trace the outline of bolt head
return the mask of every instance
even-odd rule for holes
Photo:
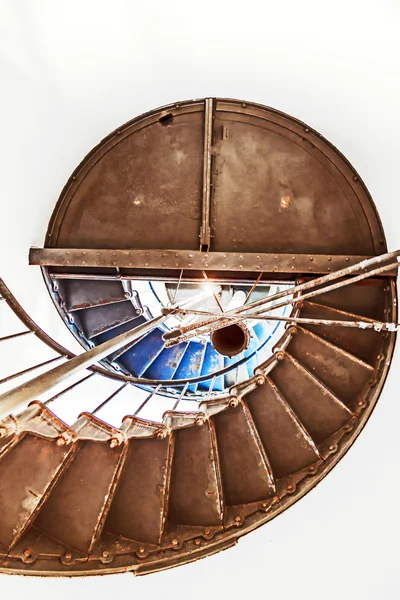
[[[257,377],[256,381],[257,385],[264,385],[265,383],[265,377],[261,375]]]
[[[59,437],[56,442],[57,446],[64,446],[66,444],[66,440],[62,437]]]
[[[282,361],[284,358],[284,352],[280,351],[279,350],[276,354],[276,357],[278,361]]]
[[[236,398],[232,398],[229,403],[229,406],[233,408],[237,407],[239,403],[238,399]]]
[[[109,552],[107,551],[103,551],[102,553],[102,557],[107,558],[110,556]]]
[[[120,443],[118,439],[114,438],[113,437],[110,441],[110,446],[111,448],[115,448],[115,447],[119,446]]]
[[[159,439],[163,439],[165,438],[167,434],[166,431],[162,430],[158,430],[155,434],[155,437]]]
[[[195,420],[195,425],[198,426],[203,426],[205,423],[205,419],[201,417],[200,417]]]
[[[72,558],[72,554],[71,552],[67,552],[64,554],[64,558],[67,560],[71,560]]]
[[[23,553],[23,555],[27,558],[31,557],[32,556],[32,552],[30,548],[26,549]]]
[[[290,484],[287,486],[287,491],[289,491],[289,492],[294,490],[294,485]]]
[[[172,545],[175,547],[179,545],[179,540],[177,538],[173,538],[175,539],[172,539]]]

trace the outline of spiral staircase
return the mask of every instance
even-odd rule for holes
[[[0,379],[0,568],[2,572],[38,575],[89,575],[131,571],[140,576],[206,557],[236,544],[238,539],[281,513],[313,488],[345,454],[366,423],[381,393],[392,359],[397,332],[396,277],[400,252],[387,253],[383,229],[372,201],[358,174],[338,151],[308,126],[273,109],[232,100],[208,99],[174,104],[143,115],[114,132],[94,149],[71,176],[54,211],[43,248],[31,248],[30,263],[41,267],[47,288],[64,323],[83,347],[78,356],[61,346],[32,320],[0,279],[1,304],[20,321],[24,330],[1,337],[1,349],[6,352],[11,339],[23,345],[28,334],[50,353],[46,359]],[[234,352],[222,350],[212,333],[228,331],[227,322],[247,333]],[[95,407],[88,407],[87,385],[94,380],[114,387],[110,394],[100,392]],[[74,395],[79,412],[69,423],[62,411]],[[129,409],[118,423],[114,407],[124,393]],[[157,406],[170,406],[157,418]]]

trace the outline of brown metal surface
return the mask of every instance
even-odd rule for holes
[[[249,408],[265,449],[275,477],[280,478],[302,469],[319,460],[318,451],[311,437],[288,404],[287,404],[271,381],[267,378],[265,385],[259,386],[253,391],[246,395],[245,401]]]
[[[134,438],[129,439],[129,450],[107,521],[106,530],[134,540],[156,544],[160,541],[164,528],[168,498],[168,490],[173,450],[173,441],[169,435],[162,439],[152,437]]]
[[[124,457],[124,445],[112,448],[109,442],[91,441],[79,441],[79,446],[73,461],[48,499],[35,524],[39,529],[58,541],[82,552],[89,552],[100,534],[109,502],[109,497],[113,490],[116,477]]]
[[[220,525],[223,517],[222,504],[222,491],[220,487],[218,470],[219,466],[212,438],[211,424],[207,421],[204,425],[181,429],[176,432],[174,459],[172,469],[172,475],[168,518],[173,523],[192,525]]]
[[[226,504],[231,505],[246,503],[264,499],[274,495],[275,490],[272,472],[264,449],[256,431],[249,412],[242,404],[227,412],[223,412],[215,417],[216,432],[221,466],[221,475],[224,495]]]
[[[316,253],[312,254],[290,253],[267,253],[213,252],[202,252],[187,250],[159,250],[155,249],[141,250],[115,248],[107,250],[103,248],[94,249],[86,248],[71,248],[31,248],[29,256],[30,264],[51,267],[65,267],[70,268],[79,267],[85,269],[91,268],[104,269],[116,268],[125,269],[142,269],[168,271],[184,270],[189,272],[206,270],[223,274],[227,272],[240,272],[247,273],[261,270],[266,273],[328,273],[354,265],[363,260],[367,260],[371,256],[348,254],[343,255]]]

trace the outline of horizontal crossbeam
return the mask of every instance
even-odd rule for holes
[[[31,265],[74,268],[79,267],[101,268],[172,270],[238,272],[291,273],[307,273],[324,274],[348,267],[371,257],[368,256],[340,255],[261,253],[217,252],[203,252],[191,250],[168,250],[152,249],[146,250],[47,248],[30,248],[29,261]]]

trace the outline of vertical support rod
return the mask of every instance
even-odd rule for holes
[[[127,386],[129,382],[125,382],[115,391],[108,397],[99,405],[92,411],[91,412],[92,415],[94,415],[98,412],[121,391]]]
[[[139,413],[144,407],[151,398],[158,393],[159,390],[162,386],[160,383],[146,398],[133,414],[132,416],[134,417],[138,415]]]
[[[212,141],[213,119],[213,99],[208,97],[205,101],[204,118],[204,140],[203,163],[203,184],[202,207],[202,221],[200,233],[200,250],[209,249],[211,241],[210,216],[211,190],[211,151]]]
[[[175,411],[178,405],[186,393],[187,389],[189,385],[189,381],[188,383],[187,381],[179,397],[175,403],[172,409],[172,411]]]

